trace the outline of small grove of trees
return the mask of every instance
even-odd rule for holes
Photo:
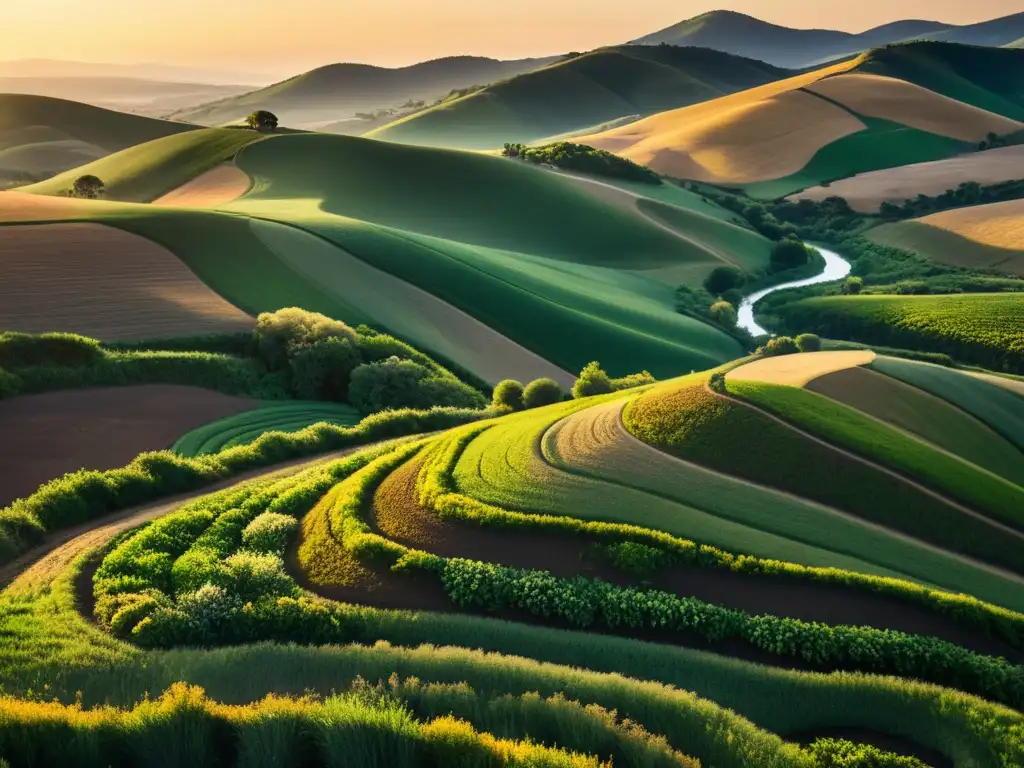
[[[277,116],[271,112],[264,110],[257,110],[248,115],[246,119],[246,125],[250,128],[262,132],[273,132],[277,130],[279,123]]]
[[[593,361],[583,368],[572,389],[572,395],[574,399],[605,394],[654,383],[657,381],[650,372],[644,371],[615,379],[611,378],[601,367],[599,361]]]
[[[70,189],[66,196],[83,199],[97,199],[103,196],[106,190],[104,182],[97,176],[88,174],[79,177],[74,180]]]
[[[793,354],[800,352],[816,352],[821,350],[822,344],[820,337],[812,333],[799,334],[795,339],[788,336],[778,336],[772,338],[756,350],[756,354],[766,357],[779,356]]]
[[[915,198],[905,200],[901,205],[886,201],[881,204],[879,212],[883,218],[894,220],[915,218],[950,209],[1019,199],[1024,197],[1024,180],[1010,180],[984,186],[974,181],[964,181],[956,187],[934,196],[920,194]]]
[[[799,267],[807,264],[809,257],[808,249],[799,239],[786,237],[773,245],[770,257],[770,266],[773,271],[782,271]]]
[[[703,282],[704,288],[713,296],[720,296],[731,290],[739,289],[744,283],[746,278],[744,272],[735,266],[720,266],[712,270]]]
[[[645,166],[636,163],[608,152],[585,145],[562,141],[539,147],[529,147],[523,144],[513,143],[505,143],[502,153],[505,157],[524,160],[536,164],[550,165],[558,168],[614,178],[619,178],[657,185],[664,183],[659,175]]]
[[[541,378],[533,381],[524,387],[521,382],[509,379],[499,382],[493,390],[492,405],[499,408],[507,408],[517,411],[547,406],[565,400],[565,394],[557,382],[549,378]]]
[[[726,328],[735,328],[738,321],[738,313],[735,307],[730,303],[721,299],[710,306],[709,312],[711,319],[718,324]]]

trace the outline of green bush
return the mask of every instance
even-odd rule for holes
[[[709,310],[709,315],[713,321],[726,328],[735,328],[738,321],[738,314],[736,308],[727,301],[722,300],[714,303]]]
[[[713,296],[720,296],[724,293],[742,286],[745,280],[745,276],[742,270],[733,266],[720,266],[712,270],[703,282],[704,289]]]
[[[251,521],[242,532],[241,540],[245,547],[256,552],[279,555],[283,554],[291,537],[297,529],[297,522],[293,516],[272,512],[265,512]]]
[[[509,408],[516,411],[523,409],[524,405],[523,398],[524,392],[524,388],[521,382],[514,380],[508,379],[500,382],[494,387],[492,398],[492,405],[495,407],[502,407]]]
[[[8,372],[0,366],[0,400],[11,397],[18,394],[21,388],[21,381],[19,377],[14,374]]]
[[[547,378],[533,380],[525,389],[523,395],[523,403],[525,408],[530,409],[549,405],[560,402],[565,399],[565,394],[557,383],[553,379]]]
[[[349,400],[354,406],[365,413],[374,413],[385,409],[443,407],[482,408],[486,406],[486,402],[481,394],[452,376],[441,377],[434,374],[426,367],[414,362],[393,357],[383,361],[361,365],[353,371],[349,389]]]
[[[611,379],[611,383],[613,391],[619,391],[652,384],[657,382],[654,376],[648,371],[641,371],[643,372],[628,375],[624,377]]]
[[[785,238],[776,243],[772,248],[770,259],[771,268],[775,271],[781,271],[791,269],[805,265],[809,259],[809,254],[805,245],[797,239]]]
[[[13,332],[0,332],[0,366],[10,369],[16,369],[34,366],[51,365],[77,367],[98,361],[102,355],[100,344],[97,340],[73,334],[63,333],[49,333],[36,335]]]
[[[821,338],[815,334],[805,333],[797,336],[795,340],[796,346],[800,352],[816,352],[822,350],[822,345]]]
[[[254,336],[259,356],[271,370],[279,370],[286,367],[293,347],[301,347],[332,337],[346,339],[353,345],[357,345],[359,340],[357,332],[346,324],[323,315],[293,307],[258,315]]]
[[[856,743],[844,739],[822,738],[814,741],[808,748],[818,768],[928,768],[927,764],[915,757],[882,750],[870,744]]]
[[[529,147],[522,144],[506,143],[502,153],[505,157],[521,159],[536,164],[551,165],[558,168],[658,185],[663,183],[660,176],[646,167],[607,151],[580,144],[562,141],[538,147]]]
[[[778,336],[771,339],[764,345],[757,350],[757,353],[766,357],[794,354],[800,351],[795,341],[791,337],[785,336]]]
[[[609,375],[600,367],[600,362],[593,361],[583,368],[573,387],[572,396],[577,399],[592,396],[606,394],[614,391]]]
[[[289,363],[291,371],[294,392],[299,399],[310,400],[328,400],[342,402],[347,400],[351,374],[362,362],[360,352],[349,339],[335,336],[319,340],[310,344],[293,345]]]

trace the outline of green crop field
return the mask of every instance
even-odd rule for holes
[[[231,159],[242,147],[265,138],[254,131],[225,129],[200,129],[141,143],[117,153],[35,185],[24,187],[18,191],[40,194],[55,194],[70,187],[76,177],[86,174],[96,175],[104,181],[106,189],[105,199],[130,202],[149,202],[189,181],[218,164]]]
[[[796,328],[832,338],[859,341],[898,348],[913,348],[949,354],[956,359],[1010,372],[1024,372],[1024,294],[1007,293],[1003,294],[961,294],[946,296],[920,296],[874,295],[817,297],[790,303],[778,309],[787,328]]]
[[[354,426],[363,416],[349,405],[332,403],[295,401],[284,403],[269,403],[259,408],[222,419],[192,430],[175,442],[172,450],[180,455],[192,457],[215,453],[224,449],[252,442],[267,432],[295,432],[317,423],[326,423],[342,426]]]

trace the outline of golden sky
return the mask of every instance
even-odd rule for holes
[[[1020,12],[1022,0],[861,0],[831,3],[821,0],[507,0],[0,0],[0,59],[51,58],[120,63],[151,62],[287,75],[334,61],[355,61],[392,66],[461,53],[511,58],[545,55],[623,42],[713,8],[727,8],[790,26],[860,30],[900,18],[928,18],[959,24]]]

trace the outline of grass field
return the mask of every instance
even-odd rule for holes
[[[104,181],[106,189],[105,198],[109,200],[131,202],[150,202],[186,183],[224,161],[232,158],[242,147],[265,138],[254,131],[223,129],[201,129],[136,144],[115,154],[40,183],[22,188],[24,192],[52,195],[69,188],[76,177],[86,174],[96,175]]]
[[[192,457],[215,453],[224,449],[251,442],[265,433],[274,431],[295,432],[317,423],[323,422],[343,426],[353,426],[361,420],[362,415],[349,405],[336,403],[291,401],[286,403],[271,403],[197,427],[181,437],[174,443],[172,450],[180,455]]]
[[[1024,294],[958,294],[946,296],[915,296],[879,295],[814,297],[787,304],[778,311],[787,327],[831,338],[866,342],[898,348],[912,348],[948,354],[961,361],[981,365],[991,369],[1012,372],[1024,372]]]

